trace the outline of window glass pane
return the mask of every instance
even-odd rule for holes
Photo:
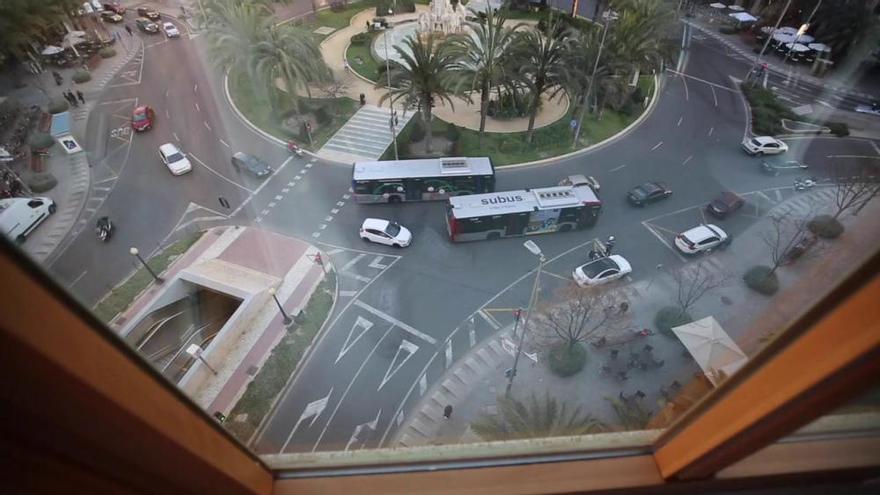
[[[0,194],[0,222],[4,233],[161,373],[259,454],[306,453],[662,430],[752,358],[880,245],[880,137],[875,29],[869,22],[878,2],[739,2],[741,9],[670,0],[503,2],[487,0],[267,2],[205,0],[164,15],[156,32],[138,28],[136,11],[114,14],[31,7],[8,35],[22,46],[0,49]],[[233,166],[235,153],[249,155],[258,166]],[[498,36],[498,51],[485,49],[490,31]],[[581,267],[600,258],[603,270]],[[20,15],[0,6],[3,19]]]

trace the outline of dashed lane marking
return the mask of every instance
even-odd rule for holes
[[[661,141],[653,147],[652,146],[651,151],[653,151],[657,149],[662,146],[663,142],[664,141]]]
[[[344,272],[348,270],[352,267],[358,262],[366,256],[365,254],[359,254],[356,256],[345,264],[345,265],[341,267],[340,272]]]
[[[689,155],[682,163],[682,165],[686,165],[691,159],[692,161],[693,155]]]
[[[371,306],[357,299],[353,304],[395,325],[414,336],[423,340],[433,345],[437,343],[437,340],[432,337],[421,332],[411,326],[404,323],[378,309]]]

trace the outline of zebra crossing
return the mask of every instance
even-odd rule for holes
[[[324,145],[317,153],[320,157],[332,160],[346,162],[352,162],[360,160],[378,160],[393,142],[391,119],[392,115],[390,109],[378,107],[373,105],[363,105]],[[393,127],[397,136],[412,117],[414,112],[396,111],[396,123]]]

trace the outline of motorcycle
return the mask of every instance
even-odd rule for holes
[[[794,186],[795,191],[804,191],[814,188],[818,183],[818,179],[814,177],[809,177],[805,178],[795,179]]]
[[[113,233],[114,227],[108,216],[98,218],[96,225],[96,234],[102,242],[107,242],[111,238]]]
[[[304,153],[303,151],[297,144],[292,141],[288,141],[287,147],[289,152],[295,155],[300,158],[304,157]]]

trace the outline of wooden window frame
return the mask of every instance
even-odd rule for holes
[[[821,301],[791,325],[783,335],[664,433],[649,453],[571,460],[523,456],[515,465],[493,466],[491,459],[470,469],[454,463],[424,463],[414,472],[395,472],[387,466],[376,466],[372,473],[314,473],[274,470],[252,454],[74,300],[43,271],[5,240],[0,241],[0,270],[5,288],[0,315],[0,410],[5,421],[0,421],[0,464],[20,486],[42,492],[39,488],[92,487],[93,492],[278,494],[341,493],[348,489],[363,493],[493,493],[551,493],[643,488],[728,486],[753,479],[769,480],[807,471],[855,477],[873,475],[880,469],[880,442],[876,437],[801,441],[796,448],[801,457],[812,448],[825,453],[784,472],[767,472],[766,456],[790,455],[792,444],[770,444],[866,389],[880,375],[880,254],[874,254]],[[811,358],[810,373],[791,373],[805,358]],[[762,393],[769,399],[757,406],[750,398]]]

